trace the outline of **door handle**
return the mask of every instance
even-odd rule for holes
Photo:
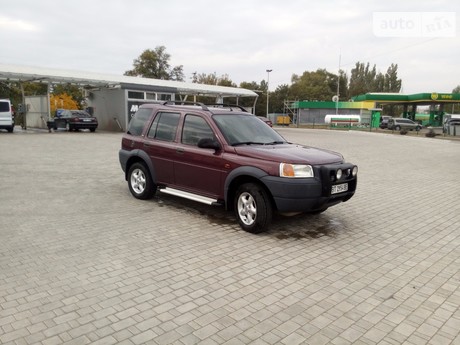
[[[185,151],[183,148],[176,148],[176,153],[183,154]]]

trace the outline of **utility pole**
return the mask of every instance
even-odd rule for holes
[[[269,76],[271,71],[272,73],[272,69],[266,69],[267,75],[267,106],[266,115],[268,119],[269,109]]]

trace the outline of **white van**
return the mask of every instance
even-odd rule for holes
[[[0,99],[0,129],[4,129],[8,130],[9,133],[13,132],[14,128],[14,121],[13,112],[10,101],[6,99]]]

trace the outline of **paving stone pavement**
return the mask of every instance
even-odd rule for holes
[[[118,161],[121,134],[104,132],[52,133],[36,130],[0,132],[0,344],[179,344],[380,344],[460,344],[460,183],[460,142],[421,137],[359,132],[282,128],[278,131],[291,141],[336,150],[360,168],[357,194],[349,201],[331,208],[320,215],[301,215],[289,218],[277,216],[269,232],[255,236],[240,230],[233,216],[224,210],[160,194],[150,201],[135,200],[130,194]]]

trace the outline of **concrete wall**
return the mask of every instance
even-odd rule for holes
[[[48,120],[49,110],[48,98],[45,94],[45,96],[25,96],[25,106],[27,110],[26,117],[26,126],[34,128],[47,128],[46,121]]]
[[[110,131],[126,131],[127,119],[126,90],[120,89],[102,89],[100,90],[94,90],[90,92],[88,99],[88,106],[93,108],[93,114],[98,120],[98,129]]]

